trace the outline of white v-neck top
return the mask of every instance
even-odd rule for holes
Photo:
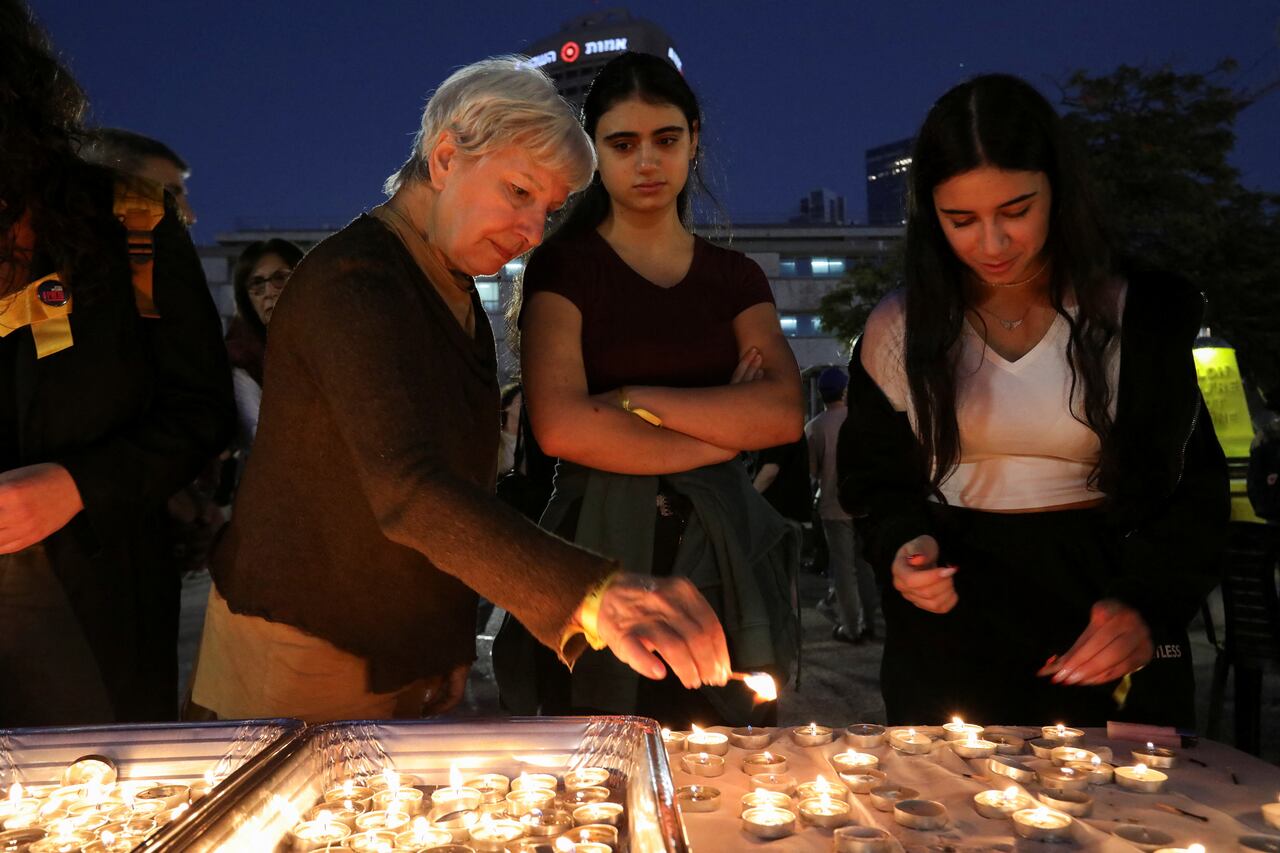
[[[1013,363],[998,355],[966,321],[957,352],[956,392],[960,447],[959,463],[940,489],[949,504],[979,510],[1013,510],[1041,508],[1097,499],[1103,495],[1088,484],[1101,452],[1099,437],[1083,422],[1083,388],[1071,396],[1071,372],[1067,359],[1069,323],[1059,314],[1038,344]],[[906,412],[918,432],[904,367],[905,304],[900,291],[882,301],[868,321],[863,347],[863,364],[897,410]],[[1118,335],[1108,356],[1108,379],[1111,389],[1117,388],[1120,354]],[[1114,415],[1115,394],[1110,401]]]

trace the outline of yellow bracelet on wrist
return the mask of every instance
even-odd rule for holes
[[[606,643],[600,638],[598,623],[599,612],[604,594],[614,582],[620,573],[614,571],[589,591],[581,606],[580,614],[580,624],[585,640],[591,648],[598,651],[606,647]]]
[[[635,415],[653,426],[660,428],[662,427],[662,420],[658,416],[647,410],[642,408],[632,406],[629,399],[629,395],[626,387],[622,386],[618,390],[619,399],[621,408],[627,412]]]

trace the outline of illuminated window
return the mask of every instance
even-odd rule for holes
[[[500,307],[500,289],[499,282],[493,277],[476,278],[476,289],[485,311],[497,311]]]
[[[801,338],[825,336],[817,314],[807,313],[800,314],[788,314],[780,316],[780,323],[783,333],[786,337]]]
[[[834,258],[818,256],[806,257],[780,257],[780,277],[839,277],[844,275],[846,270],[846,260],[842,258]]]
[[[794,337],[798,326],[798,318],[793,315],[781,315],[780,318],[781,327],[785,335]]]
[[[523,260],[517,259],[505,264],[503,270],[504,276],[511,279],[515,278],[523,272],[524,264]]]

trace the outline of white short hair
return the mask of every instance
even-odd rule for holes
[[[526,151],[535,161],[563,176],[573,192],[587,187],[595,170],[595,148],[573,113],[571,105],[559,96],[552,80],[523,56],[503,56],[483,60],[461,68],[448,77],[428,99],[410,156],[400,169],[384,182],[384,191],[391,196],[405,184],[429,179],[429,160],[442,132],[449,132],[463,155],[477,158],[504,146],[516,146]]]

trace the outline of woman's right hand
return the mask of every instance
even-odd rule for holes
[[[939,545],[932,535],[922,535],[906,543],[897,551],[892,566],[893,584],[900,594],[914,605],[926,611],[939,614],[949,612],[959,602],[952,578],[957,570],[955,566],[937,567]]]
[[[752,346],[743,353],[730,381],[730,385],[742,384],[764,378],[763,361],[763,356],[759,349]]]

